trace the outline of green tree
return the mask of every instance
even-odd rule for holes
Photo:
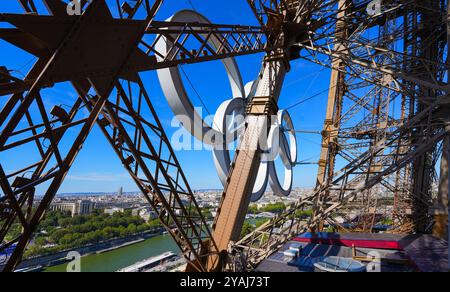
[[[279,214],[286,210],[286,205],[283,203],[277,203],[273,204],[270,204],[263,208],[262,210],[263,212],[267,212]]]
[[[258,206],[254,204],[253,204],[249,206],[249,210],[248,213],[251,214],[258,214],[259,212]]]
[[[311,209],[309,210],[300,210],[296,212],[296,217],[302,219],[306,219],[310,218],[313,214],[313,210]]]
[[[253,225],[250,222],[246,221],[245,221],[242,229],[241,236],[242,237],[244,237],[252,232],[254,229]]]
[[[40,235],[36,237],[26,254],[27,257],[31,256],[44,255],[49,254],[71,248],[76,248],[110,239],[127,237],[135,234],[157,229],[162,226],[159,220],[152,220],[148,223],[138,216],[132,216],[131,211],[123,213],[117,213],[111,216],[97,212],[89,215],[77,216],[73,218],[68,214],[57,212],[48,212],[45,219],[39,229]],[[21,231],[20,224],[16,223],[11,230],[9,237],[20,235]],[[53,243],[58,245],[56,247],[48,248],[43,247],[49,243]]]

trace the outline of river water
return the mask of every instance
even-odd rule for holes
[[[109,252],[101,254],[95,254],[82,257],[81,262],[81,272],[113,272],[133,264],[151,257],[157,256],[165,252],[171,251],[178,254],[180,251],[170,235],[164,235],[149,239],[143,242],[135,244],[131,246],[125,247]],[[45,272],[66,272],[67,268],[67,264],[51,267],[46,269]]]

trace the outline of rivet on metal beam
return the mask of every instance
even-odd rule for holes
[[[10,83],[11,80],[8,78],[6,77],[9,76],[10,76],[10,74],[7,68],[3,66],[0,66],[0,84],[5,83]]]
[[[70,119],[68,113],[62,108],[58,106],[54,106],[50,112],[53,116],[57,117],[62,123],[67,123],[69,120]]]
[[[104,118],[103,118],[99,120],[99,124],[103,127],[106,127],[110,125],[110,123],[108,119]]]
[[[17,176],[11,186],[14,188],[19,188],[23,187],[31,182],[31,180],[27,178],[18,176],[18,178]]]
[[[124,160],[124,164],[127,166],[130,166],[133,162],[134,164],[135,160],[133,156],[130,156]]]
[[[124,2],[121,7],[122,11],[128,14],[128,15],[132,14],[133,10],[133,9],[129,4],[128,2]]]
[[[118,136],[115,140],[115,142],[118,147],[122,147],[122,146],[124,143],[124,139],[120,136]]]

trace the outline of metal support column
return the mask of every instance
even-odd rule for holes
[[[213,238],[217,245],[219,252],[226,254],[230,243],[238,241],[240,238],[242,227],[244,223],[261,160],[261,146],[260,142],[264,134],[267,140],[268,130],[270,124],[269,117],[277,112],[276,106],[287,69],[286,57],[284,53],[274,52],[266,58],[262,75],[253,101],[258,102],[258,105],[251,102],[249,106],[245,132],[230,173],[221,204],[219,208],[214,227]],[[216,266],[215,255],[212,255],[208,263],[208,270],[213,271],[220,267]],[[262,107],[261,102],[264,98],[266,102]],[[222,257],[222,266],[226,263]]]
[[[345,80],[345,73],[346,65],[343,58],[335,58],[333,61],[326,114],[322,136],[323,136],[319,164],[316,186],[319,190],[326,182],[333,180],[336,157],[338,149],[337,137],[340,127],[340,121],[342,112],[343,100],[346,89]],[[347,0],[340,0],[337,18],[336,29],[336,38],[342,40],[347,38],[347,26],[345,20],[346,13],[349,1]],[[328,192],[324,197],[318,197],[315,202],[314,213],[320,213],[329,194]],[[342,52],[346,51],[346,45],[342,42],[335,43],[335,50]],[[319,232],[322,228],[322,222],[316,228]]]
[[[441,161],[440,172],[440,178],[439,185],[438,196],[435,203],[434,218],[435,222],[433,233],[437,238],[446,239],[448,236],[448,207],[449,185],[449,153],[450,139],[448,136],[443,143],[443,149]]]
[[[333,150],[337,137],[337,132],[339,129],[339,119],[342,109],[342,101],[345,90],[345,74],[342,72],[345,71],[345,61],[341,58],[335,58],[331,75],[330,87],[324,127],[322,134],[323,138],[322,146],[319,163],[319,167],[317,179],[317,187],[322,186],[325,182],[325,180],[331,176],[334,168],[334,163],[336,154]],[[336,38],[341,40],[346,38],[347,34],[345,20],[344,22],[348,0],[339,0],[339,10],[338,19],[336,26]],[[346,46],[342,43],[336,43],[335,49],[338,51],[345,51]]]

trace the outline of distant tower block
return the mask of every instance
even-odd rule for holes
[[[118,196],[122,196],[123,194],[123,187],[120,187],[118,191]]]

